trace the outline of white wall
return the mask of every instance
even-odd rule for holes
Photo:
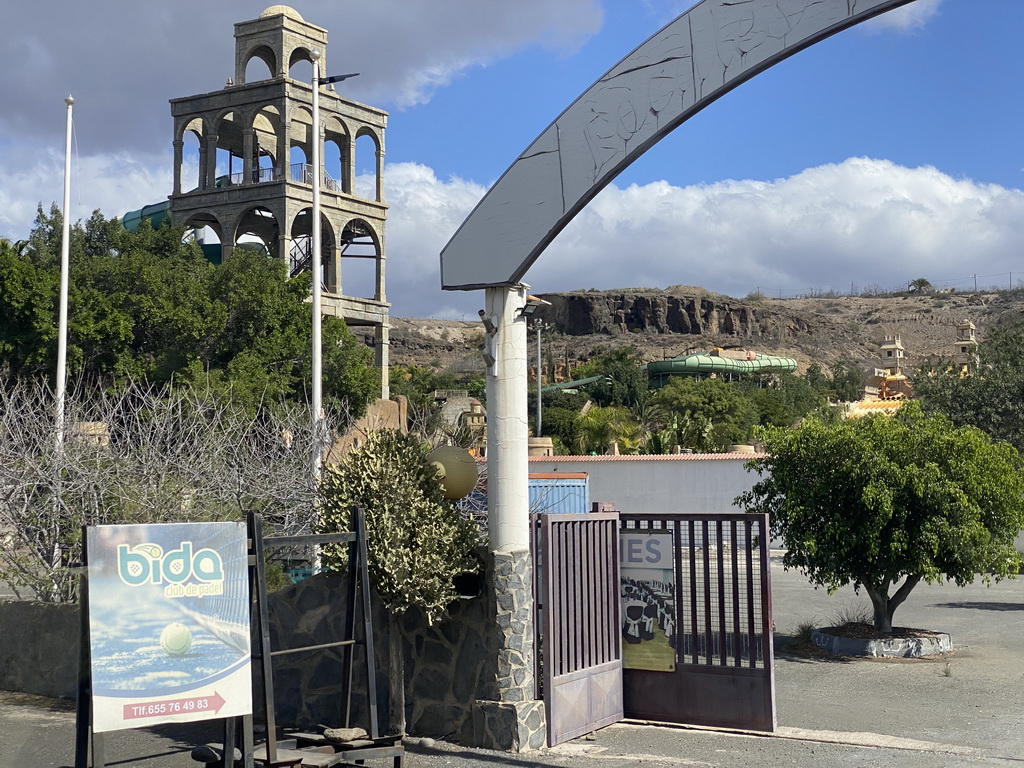
[[[610,501],[622,512],[683,513],[734,513],[744,511],[732,504],[734,498],[751,487],[758,480],[758,474],[744,470],[744,464],[756,454],[693,454],[658,456],[575,456],[531,457],[529,461],[530,472],[587,472],[589,480],[591,502]]]

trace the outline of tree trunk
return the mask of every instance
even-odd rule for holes
[[[403,736],[406,732],[405,699],[404,657],[399,623],[395,614],[390,613],[388,623],[389,647],[389,662],[388,666],[389,678],[389,732]]]
[[[871,600],[873,609],[873,621],[874,627],[877,631],[889,634],[892,634],[892,612],[889,607],[889,600],[886,591],[874,588],[866,587],[866,591]]]
[[[909,576],[890,599],[888,596],[888,582],[873,586],[865,586],[865,590],[872,601],[874,626],[877,631],[889,634],[893,632],[892,617],[897,607],[902,604],[921,579],[919,575]]]

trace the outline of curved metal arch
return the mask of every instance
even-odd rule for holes
[[[612,179],[666,135],[726,93],[779,62],[836,33],[915,0],[703,0],[647,40],[584,92],[527,148],[488,191],[441,252],[441,283],[444,290],[467,290],[517,284],[553,239]]]

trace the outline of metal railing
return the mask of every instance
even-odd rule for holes
[[[290,165],[289,177],[292,181],[312,185],[313,181],[313,169],[311,164],[303,162]],[[332,178],[326,171],[322,171],[322,189],[329,191],[339,193],[344,191],[340,182]]]

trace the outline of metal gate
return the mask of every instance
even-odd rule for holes
[[[629,570],[623,567],[623,598],[626,604],[622,634],[626,640],[623,700],[626,717],[640,719],[774,732],[776,725],[770,579],[769,530],[767,515],[741,514],[645,514],[621,513],[621,534],[644,543],[643,536],[661,539],[650,547],[671,539],[672,566],[650,578],[629,578]],[[643,659],[638,650],[644,642],[661,645],[670,662],[661,668],[631,669],[631,657]],[[651,576],[651,572],[637,571],[638,575]]]
[[[618,550],[619,513],[615,512],[595,512],[588,514],[533,514],[533,549],[537,619],[535,623],[539,681],[547,715],[548,746],[553,746],[621,720],[623,716]]]

